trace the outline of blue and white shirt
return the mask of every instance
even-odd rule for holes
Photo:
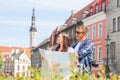
[[[77,52],[79,56],[78,60],[80,64],[84,64],[84,70],[86,67],[90,67],[90,60],[93,59],[94,48],[93,41],[92,43],[89,39],[85,39],[82,43],[81,41],[81,44],[80,44],[78,49]],[[73,47],[75,50],[77,46],[78,47],[79,42],[76,42]]]

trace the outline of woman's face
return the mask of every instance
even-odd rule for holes
[[[63,35],[61,34],[59,34],[57,38],[57,39],[56,43],[60,44],[63,43]]]

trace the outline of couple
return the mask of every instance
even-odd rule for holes
[[[87,32],[87,28],[83,26],[80,26],[76,28],[75,34],[77,41],[78,42],[74,43],[73,47],[70,47],[70,42],[69,37],[68,35],[64,33],[60,33],[57,38],[56,44],[57,43],[58,45],[55,49],[55,51],[66,52],[74,52],[75,54],[75,56],[78,60],[77,65],[80,69],[80,72],[92,72],[91,69],[91,65],[90,61],[93,59],[93,55],[92,57],[94,51],[94,47],[92,42],[88,39],[86,37]]]

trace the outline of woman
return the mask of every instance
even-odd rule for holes
[[[58,45],[55,49],[55,51],[66,52],[74,52],[74,50],[71,46],[70,48],[70,39],[68,35],[64,33],[60,33],[57,38],[56,44],[57,42]]]

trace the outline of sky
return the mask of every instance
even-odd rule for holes
[[[71,11],[73,10],[77,10],[77,11],[81,9],[94,0],[6,0],[0,0],[0,46],[8,46],[25,47],[29,47],[30,43],[30,34],[29,30],[31,26],[31,23],[32,9],[35,8],[35,17],[36,17],[35,21],[36,29],[37,29],[35,45],[37,46],[39,44],[47,38],[49,38],[52,32],[57,26],[62,25],[64,24],[67,19],[71,16]]]

